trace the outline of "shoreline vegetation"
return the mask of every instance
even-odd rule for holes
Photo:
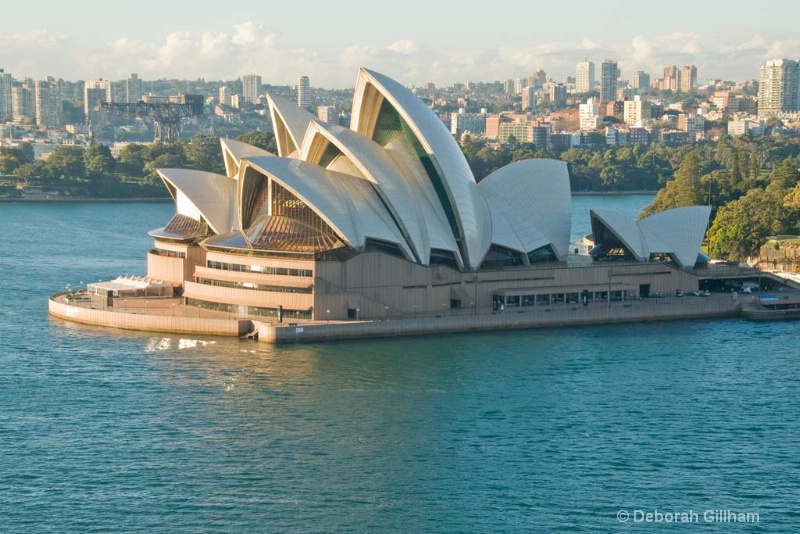
[[[569,168],[572,195],[628,195],[657,193],[653,202],[642,211],[641,218],[668,209],[693,205],[711,205],[712,212],[706,248],[714,258],[740,260],[756,256],[768,237],[781,234],[800,235],[800,138],[783,135],[767,135],[756,138],[721,136],[716,141],[704,140],[678,145],[661,142],[648,145],[605,146],[603,136],[595,135],[591,145],[552,151],[538,150],[535,145],[514,140],[498,145],[465,134],[460,140],[461,149],[478,182],[506,164],[531,158],[550,158],[565,162]],[[219,136],[200,134],[189,140],[151,144],[128,144],[115,156],[106,145],[76,146],[58,146],[44,159],[36,159],[31,144],[0,148],[0,202],[166,201],[170,198],[157,173],[158,168],[184,168],[224,174],[225,168],[219,154]],[[277,153],[274,135],[254,130],[235,139]]]
[[[154,197],[107,198],[79,197],[59,197],[37,198],[27,198],[23,197],[17,198],[0,198],[0,203],[28,203],[32,204],[37,203],[173,203],[172,198]]]
[[[100,198],[77,196],[27,197],[4,198],[0,197],[0,203],[170,203],[174,202],[171,198],[159,197],[118,197]],[[570,194],[573,196],[626,196],[649,195],[656,195],[658,191],[575,191]]]

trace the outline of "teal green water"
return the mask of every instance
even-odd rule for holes
[[[148,229],[165,222],[174,208],[165,204],[0,205],[0,280],[3,302],[0,323],[0,532],[527,532],[690,531],[698,525],[635,522],[634,512],[695,512],[707,532],[791,532],[800,524],[800,427],[798,323],[751,323],[739,320],[682,322],[428,337],[276,348],[239,340],[153,335],[80,327],[46,318],[46,295],[72,283],[143,271]],[[759,524],[704,523],[706,509],[759,513]],[[605,202],[631,204],[631,198],[579,197],[603,209]],[[627,524],[616,519],[620,509],[631,513]]]

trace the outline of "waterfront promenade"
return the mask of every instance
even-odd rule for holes
[[[402,318],[385,317],[355,321],[309,321],[290,319],[278,324],[274,318],[254,318],[238,317],[234,314],[184,306],[178,298],[143,299],[115,299],[113,307],[108,310],[101,299],[82,302],[67,302],[61,293],[50,298],[49,311],[52,316],[80,323],[133,330],[229,336],[242,336],[257,330],[259,341],[270,343],[289,343],[482,331],[654,321],[663,321],[732,316],[739,315],[741,300],[721,292],[704,298],[691,296],[641,299],[618,302],[594,302],[587,306],[571,304],[531,307],[509,308],[502,312],[495,312],[490,308],[446,310],[442,314]]]

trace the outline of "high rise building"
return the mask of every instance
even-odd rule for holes
[[[526,86],[526,79],[524,78],[518,78],[516,79],[515,80],[514,89],[514,93],[517,94],[521,95],[523,91],[523,90]]]
[[[113,102],[113,86],[110,81],[98,78],[90,82],[85,82],[84,93],[84,108],[87,124],[97,124],[99,117],[99,111],[101,102]]]
[[[499,128],[499,134],[498,138],[501,143],[507,143],[512,136],[517,142],[524,143],[529,143],[533,142],[532,129],[532,123],[518,119],[513,121],[500,123]]]
[[[297,105],[302,108],[307,108],[311,105],[310,90],[310,81],[308,76],[300,76],[298,80],[297,91]]]
[[[578,63],[576,69],[576,92],[581,93],[587,93],[594,90],[595,74],[595,64],[587,60]]]
[[[261,90],[261,77],[255,74],[250,74],[242,76],[243,92],[244,100],[251,103],[257,103],[259,99]]]
[[[651,107],[649,102],[642,100],[641,95],[636,95],[633,100],[625,101],[624,104],[624,114],[623,116],[624,122],[630,126],[637,127],[642,127],[645,121],[651,118]]]
[[[794,60],[782,59],[774,59],[766,62],[760,69],[760,80],[758,98],[758,117],[768,117],[787,112],[796,112],[800,110],[800,63]]]
[[[634,73],[632,80],[632,87],[639,90],[641,92],[650,88],[651,80],[650,75],[643,71],[638,71]]]
[[[126,102],[131,103],[139,102],[142,98],[143,92],[142,81],[136,73],[132,73],[126,81]]]
[[[33,123],[35,119],[34,92],[32,84],[27,81],[20,84],[17,84],[12,87],[12,117],[14,122],[21,124],[29,124]]]
[[[0,69],[0,123],[12,120],[13,116],[12,93],[13,81],[12,74],[4,72],[4,69]]]
[[[540,69],[533,73],[534,81],[533,86],[538,89],[541,89],[547,81],[547,75],[545,71]]]
[[[670,90],[676,92],[681,90],[681,71],[675,66],[674,66],[664,68],[663,75],[663,82],[660,88],[662,90]]]
[[[457,135],[465,133],[478,134],[484,134],[486,127],[487,117],[486,113],[467,113],[464,108],[460,108],[458,113],[451,113],[450,130],[452,134]]]
[[[522,89],[522,111],[528,111],[536,109],[536,89],[532,86],[528,86]]]
[[[605,59],[601,65],[601,76],[600,101],[604,103],[609,102],[616,99],[617,81],[619,74],[618,65],[616,61],[608,59]]]
[[[683,131],[687,132],[690,140],[694,141],[704,133],[705,127],[705,120],[701,115],[689,113],[691,114],[681,114],[678,118],[678,128]]]
[[[685,65],[681,73],[681,91],[685,93],[689,93],[694,92],[697,87],[697,67],[694,65]]]
[[[566,87],[562,84],[552,84],[550,87],[550,101],[554,106],[558,107],[562,107],[566,106],[567,98],[567,91]]]
[[[49,79],[42,81],[36,81],[34,84],[34,103],[36,123],[40,128],[55,128],[62,125],[62,98],[58,87],[50,77]]]
[[[508,79],[504,81],[503,86],[503,92],[506,94],[513,94],[514,92],[515,80],[513,79]]]
[[[226,86],[221,86],[218,91],[218,100],[220,105],[227,106],[231,106],[231,90]]]
[[[580,130],[593,130],[597,128],[600,123],[600,117],[599,106],[594,98],[589,98],[585,104],[579,104],[579,110]]]
[[[337,107],[332,105],[327,106],[317,106],[317,114],[320,119],[321,120],[330,124],[339,125],[339,112]]]
[[[551,146],[551,131],[549,126],[533,126],[531,130],[532,130],[532,141],[538,150],[548,150]]]

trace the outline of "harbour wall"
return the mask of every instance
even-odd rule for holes
[[[628,304],[616,303],[609,307],[598,304],[587,306],[568,306],[532,311],[507,311],[503,313],[415,318],[407,318],[396,320],[355,322],[322,324],[318,323],[310,324],[279,325],[254,321],[259,341],[278,344],[385,337],[440,334],[482,331],[523,329],[568,326],[693,319],[736,316],[740,314],[740,303],[727,297],[711,299],[669,299],[665,301],[647,302],[640,301]]]
[[[144,314],[88,308],[63,302],[59,299],[63,293],[49,298],[49,314],[55,317],[83,324],[140,331],[221,336],[243,336],[257,329],[259,341],[276,344],[301,343],[372,338],[553,327],[728,317],[741,315],[741,302],[722,295],[711,298],[676,298],[636,300],[628,303],[616,302],[609,306],[599,303],[582,306],[567,305],[525,310],[514,309],[499,313],[466,314],[370,321],[271,323],[241,318],[213,318]]]
[[[91,325],[141,331],[222,336],[242,336],[252,331],[253,327],[252,322],[248,319],[230,319],[141,314],[92,309],[60,302],[56,299],[64,294],[50,296],[49,303],[49,314],[55,317],[69,321]]]

